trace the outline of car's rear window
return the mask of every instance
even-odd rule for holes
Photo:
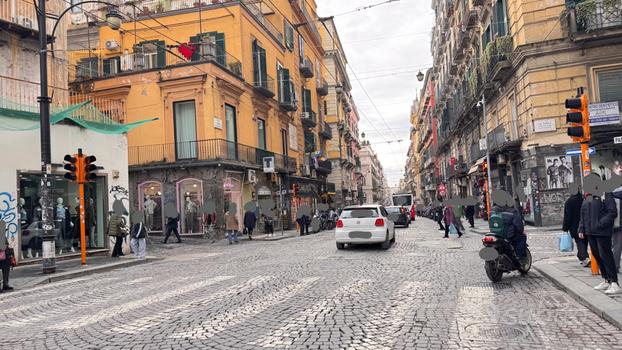
[[[392,199],[393,201],[393,205],[400,206],[411,206],[412,204],[412,195],[393,195]]]
[[[377,208],[354,208],[352,209],[344,209],[341,214],[341,218],[347,219],[348,218],[374,218],[379,216]]]

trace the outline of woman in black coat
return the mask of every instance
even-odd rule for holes
[[[244,225],[248,233],[249,240],[252,240],[252,233],[256,225],[257,218],[254,212],[249,210],[248,212],[247,210],[244,216]]]
[[[581,218],[581,208],[583,201],[582,193],[578,192],[568,198],[564,206],[564,214],[562,231],[569,232],[576,243],[577,247],[577,257],[583,266],[589,266],[590,261],[587,249],[588,244],[586,239],[580,238],[578,234],[580,218]]]
[[[2,288],[0,291],[0,293],[6,291],[13,290],[13,287],[9,287],[9,275],[11,267],[11,260],[13,256],[13,249],[11,249],[8,242],[4,243],[6,245],[4,249],[5,253],[5,259],[0,261],[0,268],[2,272]]]

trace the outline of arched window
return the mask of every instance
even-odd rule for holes
[[[144,211],[145,215],[145,224],[151,232],[163,232],[163,217],[162,212],[163,208],[162,201],[162,184],[157,181],[147,181],[138,185],[138,209]]]
[[[203,223],[202,216],[200,212],[203,202],[203,185],[201,180],[191,178],[187,178],[177,182],[177,191],[178,195],[177,200],[178,209],[180,214],[181,226],[181,234],[203,233]]]

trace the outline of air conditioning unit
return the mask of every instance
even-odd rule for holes
[[[18,16],[18,21],[19,25],[20,25],[27,28],[32,29],[34,28],[33,24],[33,20],[30,18],[22,16]]]
[[[306,119],[310,119],[311,117],[311,116],[310,112],[302,112],[302,118]]]
[[[76,25],[83,24],[87,22],[87,18],[85,14],[83,13],[76,13],[71,15],[71,20],[72,24]]]
[[[118,41],[114,40],[108,40],[105,42],[105,46],[107,50],[112,51],[116,51],[120,49],[120,45]]]

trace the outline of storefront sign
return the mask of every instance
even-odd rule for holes
[[[273,193],[272,192],[268,187],[264,186],[263,186],[259,188],[258,192],[257,192],[259,196],[269,196]]]
[[[542,119],[534,120],[533,123],[534,132],[536,133],[545,132],[555,131],[556,129],[556,122],[554,118],[549,118],[547,119]]]
[[[256,183],[256,174],[255,170],[249,169],[248,172],[248,182],[251,183]]]
[[[222,124],[222,119],[215,117],[214,120],[214,127],[217,129],[223,130],[221,129],[223,129]]]
[[[617,136],[619,137],[614,137],[614,144],[622,144],[622,136]]]
[[[232,190],[235,186],[231,180],[229,179],[227,179],[223,184],[223,188],[227,190]]]
[[[275,171],[275,157],[264,157],[263,160],[263,172],[266,173],[274,173]]]
[[[604,103],[594,103],[589,105],[590,122],[590,126],[594,126],[616,124],[620,124],[620,114],[618,102],[608,102]]]

